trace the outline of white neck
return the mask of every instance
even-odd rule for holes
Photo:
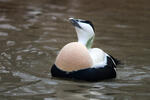
[[[78,42],[83,43],[81,44],[85,45],[89,50],[92,46],[94,38],[94,34],[92,33],[88,33],[85,31],[76,27],[75,29],[76,29],[78,40]]]

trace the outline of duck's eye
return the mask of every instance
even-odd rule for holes
[[[95,32],[94,26],[91,21],[85,20],[81,20],[80,22],[88,24],[92,27]]]

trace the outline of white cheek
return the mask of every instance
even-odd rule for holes
[[[90,33],[94,33],[93,28],[88,24],[83,23],[79,23],[79,24],[85,31]]]

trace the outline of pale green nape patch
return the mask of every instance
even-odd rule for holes
[[[94,36],[93,36],[87,41],[86,45],[87,49],[90,49],[92,46],[94,40]]]

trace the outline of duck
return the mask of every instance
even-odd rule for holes
[[[103,80],[116,78],[116,67],[120,62],[119,60],[108,54],[101,49],[99,48],[92,48],[93,43],[95,36],[95,30],[94,26],[91,21],[87,20],[71,18],[69,18],[69,20],[74,27],[76,31],[78,40],[77,42],[72,42],[67,44],[61,49],[56,58],[55,62],[52,66],[51,69],[51,73],[52,77],[62,78],[67,79],[78,80],[95,82],[93,81],[101,81]]]

